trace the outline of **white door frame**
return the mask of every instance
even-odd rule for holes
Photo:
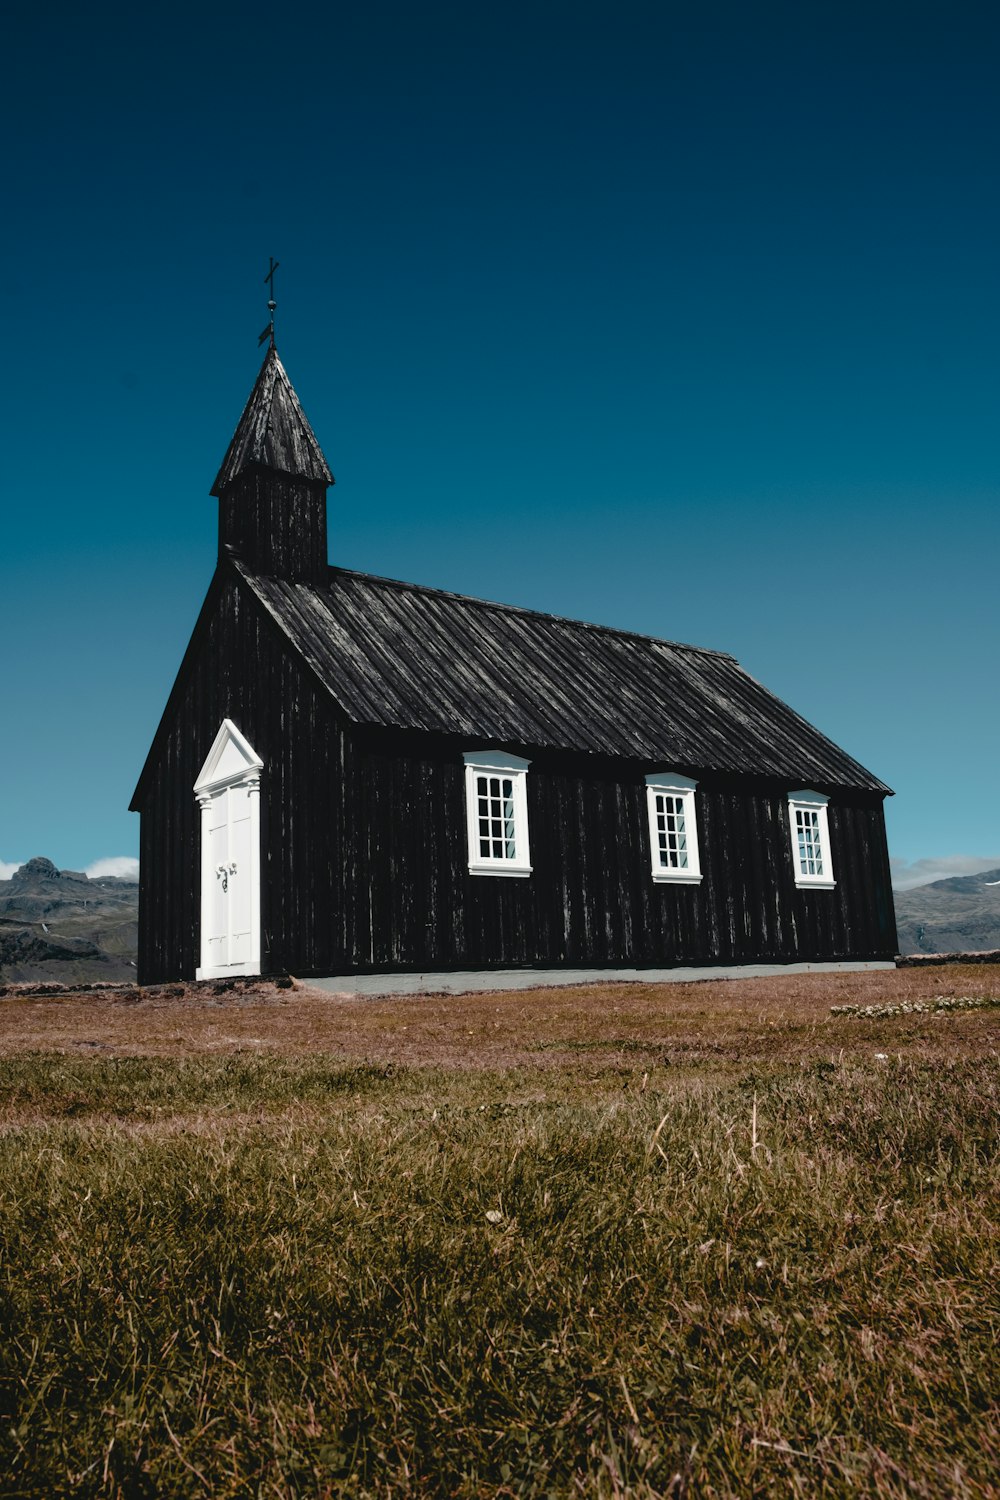
[[[196,980],[260,973],[261,952],[260,831],[260,778],[263,762],[233,722],[227,718],[223,721],[194,786],[195,795],[200,811],[200,878],[201,882],[200,963],[195,976]],[[250,952],[239,962],[232,964],[211,963],[208,948],[211,902],[219,872],[211,867],[209,829],[213,805],[220,794],[231,789],[245,789],[250,818],[250,869],[244,870],[228,869],[222,879],[235,878],[249,887],[250,917]]]

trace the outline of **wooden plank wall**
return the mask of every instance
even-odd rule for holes
[[[468,874],[462,752],[475,746],[443,737],[350,729],[311,675],[284,646],[277,628],[231,576],[223,584],[145,791],[141,831],[139,979],[145,984],[192,976],[199,961],[199,824],[192,786],[223,717],[232,718],[265,762],[261,785],[264,972],[327,974],[385,970],[577,965],[645,965],[893,958],[896,940],[881,796],[874,793],[834,793],[829,812],[836,890],[797,890],[793,881],[785,788],[771,783],[703,776],[698,793],[702,886],[653,885],[650,871],[643,766],[591,756],[535,753],[527,781],[533,875],[524,880]]]
[[[333,882],[328,795],[338,784],[330,775],[328,723],[334,712],[314,687],[310,675],[282,645],[276,629],[228,569],[223,569],[215,608],[201,624],[187,672],[143,789],[141,817],[138,976],[142,984],[192,977],[200,960],[200,819],[193,792],[194,782],[224,717],[232,719],[266,764],[261,783],[262,919],[265,971],[287,970],[288,934],[310,931],[318,889],[329,891]],[[282,936],[279,958],[271,958],[276,932]],[[319,712],[325,717],[322,729],[316,724]]]
[[[220,561],[229,549],[258,571],[290,579],[306,579],[322,585],[327,579],[327,501],[325,484],[253,469],[226,488],[219,500],[219,527]]]
[[[830,834],[837,885],[834,891],[801,890],[793,882],[786,788],[706,776],[699,784],[698,805],[703,881],[700,886],[655,885],[651,878],[643,767],[539,752],[526,778],[533,875],[526,880],[470,875],[467,868],[464,770],[459,743],[430,748],[356,734],[344,736],[346,836],[354,845],[350,878],[330,912],[336,939],[319,964],[330,972],[401,967],[430,968],[536,965],[642,965],[893,958],[897,948],[881,796],[870,793],[838,793],[830,804]]]

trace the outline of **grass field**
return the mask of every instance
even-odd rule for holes
[[[1000,976],[982,967],[667,986],[615,986],[468,997],[362,1001],[268,986],[0,999],[0,1488],[5,1496],[623,1495],[984,1496],[999,1494],[997,1145],[1000,1008],[864,1019],[830,1015],[830,1005],[1000,994]]]

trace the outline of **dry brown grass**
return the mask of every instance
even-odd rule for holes
[[[0,998],[0,1493],[28,1500],[289,1497],[611,1497],[873,1496],[881,1500],[988,1500],[1000,1467],[997,1146],[999,1009],[867,1019],[830,1015],[830,1006],[998,994],[1000,972],[973,966],[661,986],[615,985],[470,996],[361,999],[262,983]]]
[[[264,980],[219,993],[210,985],[176,985],[39,996],[13,989],[0,999],[0,1056],[27,1050],[183,1057],[242,1048],[296,1055],[318,1052],[343,1059],[463,1069],[562,1066],[588,1053],[602,1066],[617,1060],[634,1068],[747,1062],[756,1058],[809,1058],[869,1056],[874,1041],[885,1041],[896,1052],[955,1058],[1000,1048],[1000,1011],[897,1018],[888,1023],[830,1016],[830,1006],[848,1003],[871,1004],[944,997],[1000,995],[1000,971],[979,964],[935,967],[851,973],[794,974],[756,979],[669,984],[610,984],[464,995],[398,996],[377,999],[333,994],[302,983],[285,990]]]

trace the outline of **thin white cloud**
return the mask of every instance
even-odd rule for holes
[[[131,880],[138,881],[139,875],[139,862],[137,858],[125,856],[101,858],[85,868],[84,872],[90,879],[97,879],[109,877],[119,877]]]
[[[897,858],[891,858],[890,863],[893,889],[903,891],[943,879],[973,875],[981,872],[1000,868],[1000,854],[993,856],[981,857],[965,855],[956,855],[933,858],[926,858],[910,862]]]
[[[9,880],[17,870],[21,867],[20,862],[7,862],[0,859],[0,880]]]

